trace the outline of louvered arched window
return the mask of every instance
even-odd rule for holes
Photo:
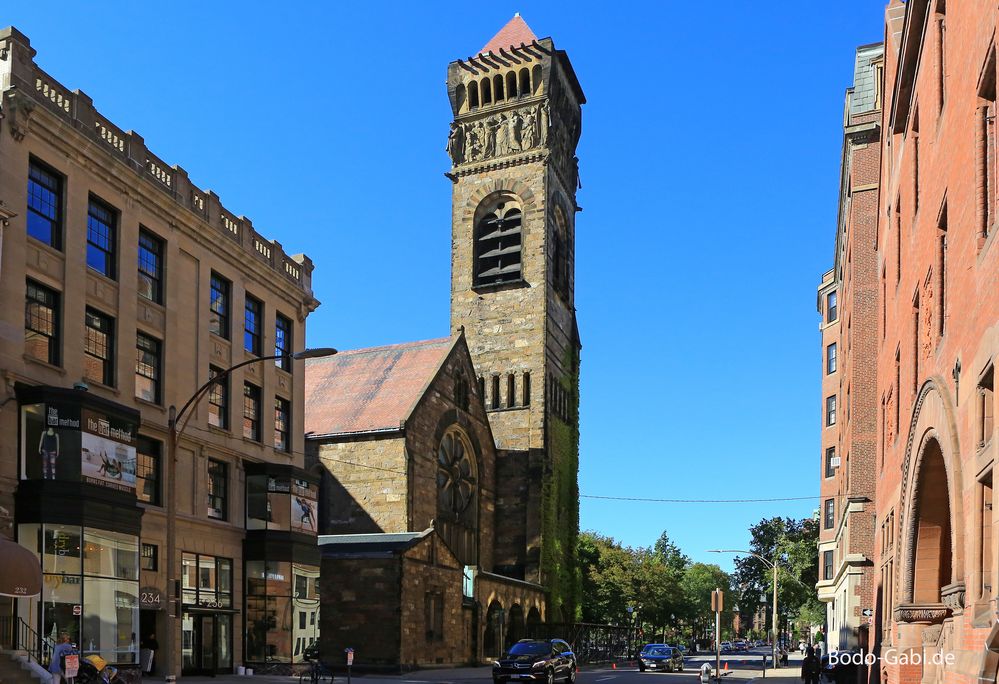
[[[474,236],[474,285],[486,285],[520,281],[522,277],[522,210],[520,205],[514,198],[507,196],[500,196],[489,201],[477,212]]]

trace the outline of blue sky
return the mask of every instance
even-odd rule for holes
[[[818,495],[821,366],[814,289],[832,260],[844,89],[851,85],[854,47],[883,39],[883,0],[823,2],[328,3],[179,2],[163,3],[70,3],[17,0],[0,9],[0,25],[14,24],[31,38],[40,66],[68,87],[82,89],[117,126],[138,131],[155,154],[186,169],[195,183],[216,191],[227,208],[251,218],[257,231],[282,243],[289,252],[306,251],[316,263],[314,289],[323,306],[309,318],[309,344],[350,348],[441,336],[448,332],[450,211],[449,163],[444,150],[450,117],[444,82],[448,61],[474,54],[518,10],[535,32],[567,50],[587,97],[579,152],[582,187],[578,197],[576,299],[583,342],[580,488],[583,494],[673,498],[755,498]],[[748,525],[767,515],[809,516],[818,501],[714,506],[581,500],[581,525],[635,545],[650,545],[665,529],[691,557],[731,567],[731,559],[704,553],[709,548],[746,546]]]

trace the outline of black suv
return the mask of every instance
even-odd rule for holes
[[[665,644],[647,644],[640,653],[638,666],[641,673],[648,669],[669,672],[683,671],[684,657],[680,650]]]
[[[577,667],[576,658],[568,643],[561,639],[535,640],[524,639],[517,642],[493,666],[493,684],[515,680],[524,680],[543,681],[547,684],[552,684],[557,679],[563,679],[570,684],[575,682]]]

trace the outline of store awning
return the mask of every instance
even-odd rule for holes
[[[10,540],[0,539],[0,595],[15,597],[30,597],[39,595],[42,587],[42,575],[39,559],[30,550]]]

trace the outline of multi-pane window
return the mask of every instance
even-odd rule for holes
[[[522,212],[515,202],[503,198],[477,220],[475,232],[473,272],[475,285],[499,284],[519,281],[522,277],[521,251],[522,243]]]
[[[115,278],[116,251],[116,216],[114,211],[107,205],[92,197],[89,202],[87,240],[87,264],[89,268],[109,278]]]
[[[159,304],[163,304],[163,264],[164,242],[144,229],[139,232],[138,255],[138,276],[137,289],[140,296]]]
[[[837,296],[837,292],[834,291],[827,294],[826,303],[826,314],[827,312],[826,321],[829,323],[836,321],[838,316]]]
[[[208,517],[226,521],[228,514],[227,506],[228,502],[228,464],[214,459],[208,459]]]
[[[291,320],[277,313],[275,324],[275,344],[274,355],[278,357],[275,362],[278,367],[286,371],[291,371],[291,359],[286,356],[292,352],[292,325]]]
[[[59,364],[60,352],[59,293],[28,279],[26,286],[25,325],[25,353],[31,357],[55,365]]]
[[[161,442],[140,435],[137,442],[136,455],[136,495],[139,500],[154,505],[161,505],[161,482],[160,469],[162,446]]]
[[[244,346],[245,350],[256,355],[260,355],[261,345],[261,325],[262,303],[250,295],[247,295],[245,299],[244,332]]]
[[[836,371],[837,367],[837,345],[835,342],[828,345],[826,349],[826,371],[828,375]]]
[[[140,564],[141,570],[158,571],[158,547],[152,544],[142,543],[141,545]]]
[[[209,391],[209,402],[208,421],[210,425],[222,429],[228,429],[228,405],[229,387],[228,376],[226,378],[212,385]],[[214,367],[209,367],[209,379],[215,378],[223,373],[222,371]]]
[[[34,161],[30,163],[27,193],[28,197],[28,210],[26,220],[28,235],[57,249],[61,249],[61,216],[63,183],[60,176]]]
[[[210,284],[211,295],[209,331],[224,338],[229,340],[230,328],[229,322],[230,314],[231,282],[212,272]]]
[[[161,374],[162,346],[160,341],[142,333],[137,333],[136,343],[135,397],[158,404],[161,399]]]
[[[823,580],[829,580],[833,579],[833,550],[827,550],[823,552]]]
[[[826,398],[826,426],[831,426],[836,424],[836,395],[832,395]]]
[[[835,523],[835,499],[826,499],[824,505],[824,529],[831,529]]]
[[[830,478],[834,476],[836,468],[838,465],[838,461],[836,458],[836,452],[835,447],[830,447],[826,449],[825,456],[825,477]]]
[[[274,408],[274,448],[283,451],[290,451],[291,446],[289,437],[290,421],[290,401],[276,396]]]
[[[244,383],[243,416],[243,434],[244,438],[256,441],[260,441],[261,437],[260,427],[261,419],[261,388],[249,383]]]
[[[88,307],[85,314],[85,342],[84,375],[85,379],[111,386],[114,386],[114,360],[115,356],[114,343],[114,319]]]

